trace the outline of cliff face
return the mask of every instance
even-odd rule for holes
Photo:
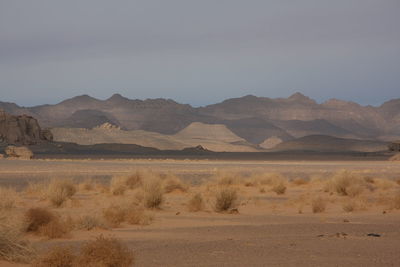
[[[4,142],[8,144],[23,145],[32,145],[37,143],[41,141],[52,141],[52,133],[48,130],[42,130],[39,125],[37,120],[31,116],[25,115],[13,116],[0,109],[0,142]]]

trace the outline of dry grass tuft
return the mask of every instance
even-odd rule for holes
[[[77,266],[88,266],[86,267],[104,266],[127,267],[133,265],[134,259],[133,252],[125,245],[114,238],[107,238],[100,235],[96,240],[88,242],[82,247],[81,252],[77,260]]]
[[[325,211],[326,210],[327,202],[326,200],[321,197],[317,197],[313,199],[312,200],[311,205],[313,214],[314,213],[321,213]]]
[[[101,219],[95,216],[86,215],[82,217],[75,221],[75,228],[79,230],[85,230],[89,231],[95,229],[105,229],[107,228],[104,223]]]
[[[358,207],[357,202],[354,200],[351,199],[347,201],[342,204],[342,209],[346,212],[351,212],[355,211]]]
[[[361,176],[355,173],[347,171],[340,171],[333,176],[330,180],[326,186],[325,191],[329,191],[337,193],[338,195],[355,197],[361,194],[367,187],[366,184],[368,183]]]
[[[144,176],[141,172],[137,171],[136,172],[126,177],[125,183],[128,188],[130,189],[134,189],[139,187],[142,186],[143,182],[143,176]]]
[[[179,178],[175,176],[169,175],[170,176],[166,178],[164,182],[164,189],[165,193],[169,193],[175,191],[187,192],[188,188],[188,186],[182,182]]]
[[[50,201],[52,205],[56,207],[60,207],[65,201],[73,196],[76,192],[76,188],[72,181],[71,180],[63,179],[53,179],[50,183],[47,192],[47,197]]]
[[[235,207],[238,197],[237,192],[234,188],[228,187],[223,187],[218,190],[216,194],[215,209],[218,212],[222,212],[227,211]]]
[[[116,196],[119,195],[123,195],[127,189],[126,182],[126,177],[124,176],[113,176],[110,183],[110,192],[111,194]]]
[[[69,232],[71,227],[67,223],[62,221],[53,213],[47,209],[43,208],[31,208],[25,212],[25,231],[34,233],[45,236],[49,238],[59,238],[65,236]]]
[[[13,189],[9,188],[0,187],[0,211],[3,210],[9,210],[13,208],[15,208],[16,204],[20,198],[19,197],[18,193]]]
[[[284,183],[282,182],[281,182],[277,184],[272,187],[271,190],[277,194],[280,195],[285,193],[287,188],[286,187]]]
[[[162,181],[157,177],[149,177],[145,182],[143,186],[144,198],[144,204],[146,208],[150,208],[154,209],[156,208],[160,208],[160,207],[164,200],[164,191],[162,187]]]
[[[88,178],[90,179],[85,179],[82,183],[78,184],[80,185],[78,186],[81,191],[89,191],[94,190],[95,186],[93,180],[94,179]]]
[[[192,212],[196,212],[200,211],[204,209],[204,201],[202,195],[199,193],[198,193],[194,195],[193,196],[189,201],[187,205],[188,206],[188,210]]]
[[[397,192],[393,199],[393,207],[396,209],[400,209],[400,191],[398,192]]]
[[[142,208],[137,207],[133,208],[132,207],[126,210],[125,219],[127,223],[134,225],[149,225],[154,219],[154,217],[146,213],[146,211]]]
[[[72,248],[71,247],[63,246],[54,246],[56,247],[51,247],[46,253],[40,256],[33,262],[32,266],[37,267],[71,267],[75,266],[76,256],[73,252]]]
[[[9,225],[0,224],[0,260],[4,260],[14,262],[28,262],[34,256],[35,252],[28,242],[26,242],[21,239],[21,235],[20,231],[13,226]]]
[[[262,186],[263,185],[267,185],[272,186],[277,184],[284,183],[286,179],[285,178],[282,174],[278,173],[265,173],[263,174],[256,177],[256,178]]]
[[[126,210],[121,207],[122,206],[115,205],[111,205],[103,211],[103,216],[107,223],[112,227],[116,227],[120,226],[121,223],[124,222],[126,214]]]

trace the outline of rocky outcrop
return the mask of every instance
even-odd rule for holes
[[[32,159],[33,157],[33,153],[30,149],[25,146],[18,147],[16,146],[8,146],[7,148],[6,146],[5,152],[7,156],[7,157],[11,158],[24,159]]]
[[[398,141],[396,141],[389,143],[388,147],[390,151],[399,151],[400,153],[400,140]]]
[[[37,120],[31,116],[25,115],[14,116],[7,113],[0,109],[0,142],[4,142],[8,144],[21,145],[32,145],[37,143],[41,141],[52,141],[53,137],[50,130],[42,130],[39,125]]]

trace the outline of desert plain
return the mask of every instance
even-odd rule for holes
[[[85,244],[101,237],[116,240],[132,251],[133,266],[400,266],[400,163],[382,160],[358,161],[279,160],[275,161],[144,159],[101,160],[61,159],[11,160],[3,158],[0,162],[0,215],[2,229],[10,229],[15,235],[13,241],[28,247],[27,252],[9,252],[0,262],[0,266],[51,266],[51,251],[60,247],[77,254]],[[35,230],[28,230],[29,212],[32,208],[46,210],[56,218],[57,223],[51,227],[44,225]],[[71,193],[64,196],[59,189],[63,187],[73,188]]]

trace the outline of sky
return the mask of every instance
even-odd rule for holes
[[[133,99],[167,98],[197,106],[215,103],[226,99],[250,94],[267,97],[286,97],[296,92],[300,92],[320,102],[333,98],[354,101],[363,104],[378,105],[391,98],[400,98],[400,0],[142,0],[67,0],[0,0],[0,101],[14,102],[20,105],[31,106],[41,104],[53,104],[77,95],[87,94],[100,99],[106,99],[116,92]]]

